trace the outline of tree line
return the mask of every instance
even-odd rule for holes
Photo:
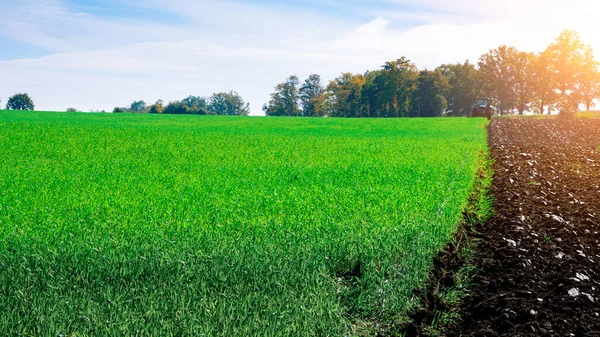
[[[249,106],[238,93],[234,91],[222,92],[214,94],[208,98],[199,96],[189,96],[181,100],[169,102],[165,107],[163,100],[158,100],[155,104],[149,105],[143,100],[132,102],[129,107],[117,107],[112,111],[115,113],[129,112],[138,113],[175,114],[217,115],[248,115],[250,110]]]
[[[143,100],[133,102],[127,107],[114,107],[113,113],[120,113],[126,112],[137,113],[177,114],[217,115],[249,115],[249,106],[238,93],[234,91],[216,93],[208,98],[197,96],[189,96],[181,100],[170,102],[165,106],[162,100],[158,100],[155,104],[149,105]],[[35,106],[30,96],[26,93],[19,93],[10,97],[6,105],[6,110],[34,110]],[[65,110],[68,112],[81,112],[75,108],[70,107]],[[97,112],[105,112],[103,111],[94,111]]]
[[[268,103],[262,107],[266,116],[351,117],[410,117],[467,116],[475,99],[479,96],[494,98],[498,114],[522,114],[527,111],[539,114],[556,111],[567,115],[577,111],[582,104],[589,111],[600,96],[600,70],[591,47],[583,43],[575,31],[564,30],[543,52],[531,53],[521,51],[514,47],[503,45],[482,55],[476,65],[469,62],[441,65],[433,70],[419,70],[416,65],[404,57],[385,63],[379,70],[368,71],[363,74],[344,73],[324,86],[319,75],[313,73],[302,83],[297,76],[291,76],[275,87]],[[161,99],[150,105],[142,100],[133,102],[129,107],[116,107],[113,112],[153,113],[160,114],[237,115],[249,115],[249,106],[236,91],[216,93],[209,97],[191,96],[165,104]],[[6,110],[34,110],[34,103],[25,92],[11,96],[6,105]],[[78,111],[72,107],[66,111]]]
[[[593,106],[594,100],[600,98],[600,76],[599,63],[595,59],[591,47],[583,43],[576,32],[565,30],[541,53],[531,53],[520,51],[514,47],[503,45],[481,56],[477,64],[468,62],[442,65],[433,70],[419,70],[416,65],[404,57],[385,63],[380,69],[359,74],[345,73],[324,85],[319,75],[313,73],[302,84],[297,76],[292,76],[276,86],[268,103],[262,106],[266,116],[397,117],[467,116],[475,99],[479,96],[495,98],[499,114],[522,114],[526,111],[541,114],[557,110],[562,114],[570,114],[578,110],[582,103],[589,111]]]

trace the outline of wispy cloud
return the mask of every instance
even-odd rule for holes
[[[193,38],[198,35],[197,30],[180,26],[124,17],[104,17],[81,11],[79,7],[71,8],[57,0],[27,0],[20,2],[0,2],[0,13],[10,13],[0,21],[0,36],[23,42],[46,49],[50,52],[68,52],[103,49],[143,42],[183,40]]]
[[[5,80],[0,83],[0,92],[3,96],[22,91],[30,92],[40,109],[60,110],[72,106],[81,109],[109,109],[139,99],[148,101],[177,99],[190,95],[208,95],[217,91],[236,90],[250,101],[253,113],[259,113],[276,83],[293,74],[304,77],[315,71],[328,80],[346,71],[359,72],[377,68],[386,61],[405,55],[420,66],[430,68],[449,62],[476,61],[479,55],[501,44],[511,44],[528,51],[542,50],[563,28],[578,28],[586,41],[600,47],[594,28],[586,28],[584,19],[592,16],[581,9],[567,7],[561,12],[556,8],[536,7],[538,0],[507,1],[505,6],[491,0],[446,2],[409,0],[378,0],[365,7],[364,2],[331,0],[325,3],[306,0],[274,4],[236,1],[148,0],[110,0],[123,6],[165,15],[132,18],[125,15],[100,15],[109,8],[89,10],[84,6],[69,5],[58,0],[31,0],[15,3],[0,3],[0,11],[16,13],[0,23],[0,35],[47,49],[47,57],[0,61],[0,72]],[[336,15],[324,11],[342,7]]]

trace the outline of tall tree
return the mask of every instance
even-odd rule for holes
[[[310,117],[315,116],[322,116],[323,112],[323,96],[325,90],[322,85],[320,76],[316,74],[311,74],[304,82],[302,86],[299,91],[300,99],[302,110],[301,115]]]
[[[430,71],[424,70],[420,72],[418,80],[417,88],[414,94],[412,103],[413,105],[411,116],[418,117],[432,117],[441,116],[444,111],[447,107],[447,102],[445,95],[449,88],[448,81],[442,74],[440,70]]]
[[[518,51],[516,48],[503,45],[498,48],[491,50],[487,53],[481,56],[479,63],[479,68],[480,82],[485,95],[496,98],[500,105],[500,109],[502,113],[507,113],[517,109],[521,115],[533,100],[532,85],[529,81],[528,70],[531,64],[531,56],[527,53]]]
[[[381,89],[385,87],[384,70],[377,70],[373,71],[367,71],[364,76],[365,78],[365,83],[362,90],[362,94],[363,112],[366,117],[376,118],[381,117],[386,117],[387,105],[385,98],[385,92]]]
[[[512,68],[514,77],[513,80],[513,91],[515,106],[521,116],[523,115],[525,110],[530,107],[534,100],[533,82],[529,75],[531,72],[530,68],[533,66],[534,54],[518,51],[513,56],[512,63],[508,66]]]
[[[234,91],[217,93],[216,93],[211,96],[209,100],[208,110],[211,114],[222,115],[240,115],[244,116],[249,114],[249,103],[246,103],[238,93]]]
[[[586,80],[587,74],[597,68],[597,62],[595,61],[591,47],[581,42],[579,34],[573,31],[565,30],[559,36],[545,51],[549,58],[552,77],[553,88],[558,94],[557,104],[561,114],[569,115],[578,110],[578,106],[585,101],[584,88]]]
[[[187,113],[192,114],[204,115],[208,114],[208,104],[206,98],[199,96],[193,96],[191,95],[181,101],[180,103],[187,107]],[[165,113],[169,113],[166,111],[165,109]]]
[[[164,105],[163,101],[159,99],[156,103],[150,106],[149,113],[158,114],[165,112],[164,111]]]
[[[275,88],[275,92],[271,94],[271,98],[268,104],[263,106],[263,110],[267,116],[300,116],[299,99],[299,90],[298,88],[299,80],[297,76],[290,76],[285,82],[278,84]]]
[[[362,100],[366,106],[363,109],[366,115],[373,117],[409,117],[412,106],[412,100],[413,94],[417,87],[417,81],[419,74],[417,67],[403,56],[401,58],[393,61],[387,62],[383,65],[381,70],[366,73]]]
[[[417,67],[403,56],[399,59],[385,63],[382,67],[384,71],[383,78],[383,95],[381,103],[385,104],[383,107],[385,112],[383,115],[386,117],[409,117],[412,104],[413,93],[417,90],[417,82],[419,74]]]
[[[351,73],[345,73],[333,80],[328,85],[324,104],[325,110],[327,115],[333,117],[365,117],[362,102],[362,91],[367,79],[362,75],[355,75]]]
[[[446,64],[437,68],[448,81],[448,89],[446,92],[446,99],[448,103],[449,116],[466,116],[470,113],[472,104],[480,93],[478,78],[478,71],[474,65],[467,60],[462,64]]]
[[[593,65],[587,65],[586,68],[588,68],[581,76],[581,91],[582,103],[586,106],[586,111],[590,111],[594,104],[594,100],[600,99],[600,72],[597,66]]]
[[[26,93],[20,93],[14,95],[8,99],[6,106],[6,110],[34,110],[35,106],[30,96]]]
[[[556,94],[553,89],[553,79],[551,67],[551,60],[547,52],[543,52],[532,56],[531,66],[529,66],[528,75],[532,90],[532,106],[537,114],[543,114],[547,106],[549,111],[551,111],[551,107],[556,101]]]
[[[146,105],[145,101],[141,100],[139,101],[135,101],[130,105],[130,109],[129,110],[133,112],[142,112],[146,110]]]

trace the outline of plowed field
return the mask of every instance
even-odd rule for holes
[[[465,336],[600,336],[600,140],[600,119],[496,119],[491,124],[489,138],[494,164],[495,176],[491,193],[494,200],[495,215],[477,229],[480,245],[480,270],[476,278],[476,285],[463,310],[464,326],[458,334]]]

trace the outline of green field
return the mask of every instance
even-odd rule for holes
[[[392,331],[415,303],[411,291],[425,282],[434,255],[453,235],[472,190],[481,153],[486,151],[485,119],[367,119],[227,117],[12,112],[0,111],[0,331],[10,336],[346,336],[371,331]]]

